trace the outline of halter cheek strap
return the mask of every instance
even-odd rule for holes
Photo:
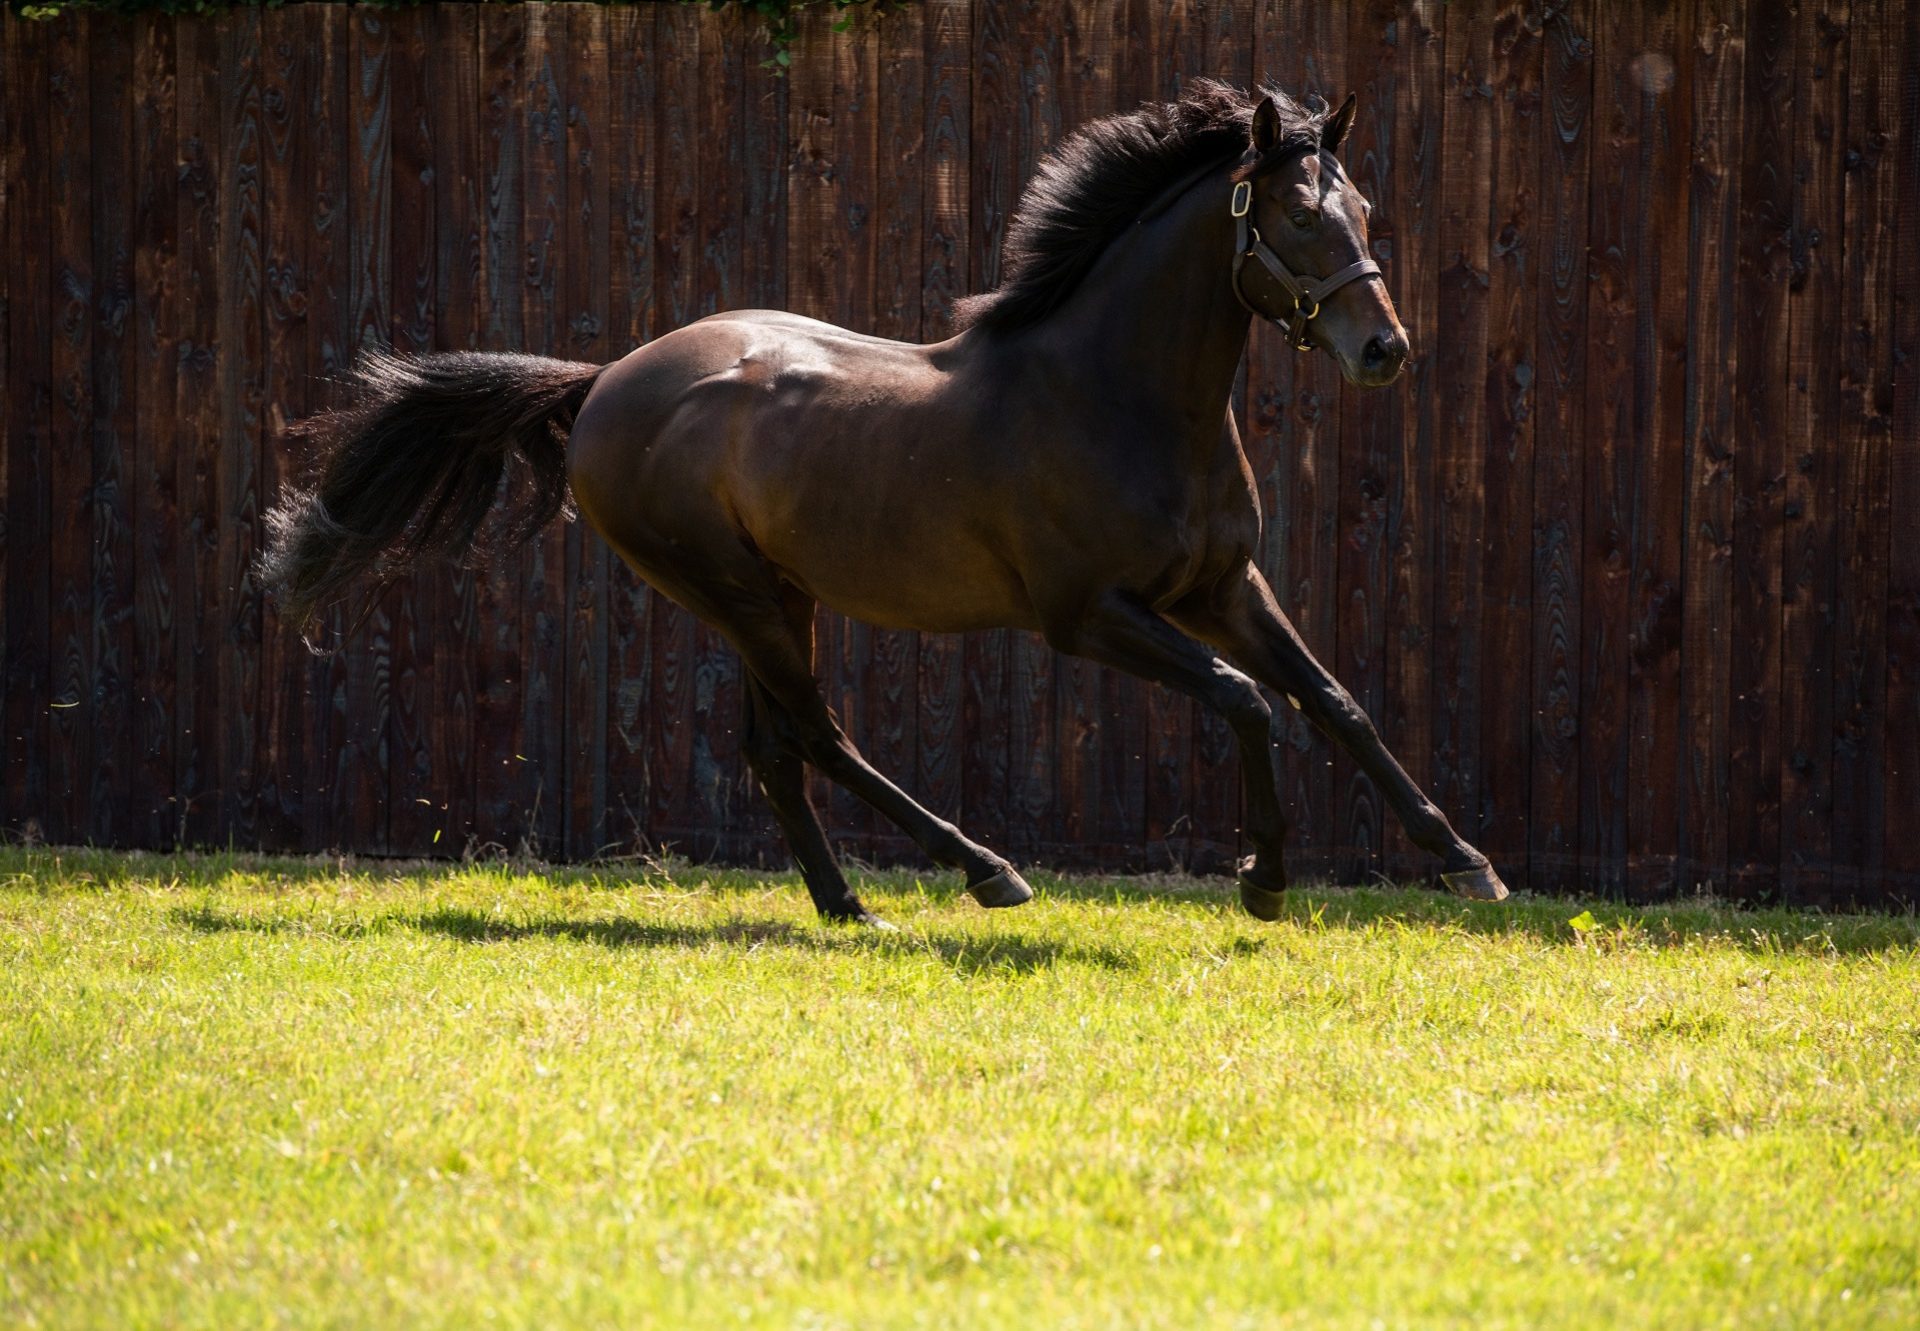
[[[1312,346],[1307,327],[1327,297],[1355,280],[1382,272],[1377,262],[1362,258],[1324,278],[1308,278],[1295,274],[1263,240],[1251,221],[1252,182],[1242,181],[1235,183],[1230,204],[1236,232],[1231,284],[1237,299],[1252,314],[1272,321],[1283,329],[1290,345],[1302,351]],[[1249,256],[1255,259],[1294,301],[1292,312],[1284,318],[1259,308],[1247,296],[1243,287],[1243,269]]]

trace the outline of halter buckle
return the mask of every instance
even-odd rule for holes
[[[1251,182],[1247,181],[1235,182],[1231,198],[1231,217],[1242,218],[1249,214],[1251,202]]]

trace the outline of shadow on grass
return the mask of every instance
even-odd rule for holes
[[[456,908],[345,919],[241,915],[200,906],[172,911],[171,919],[197,932],[212,934],[235,932],[305,935],[344,940],[409,930],[440,935],[471,944],[507,943],[533,939],[558,939],[616,949],[639,948],[703,949],[776,947],[827,953],[923,954],[933,956],[961,975],[1024,974],[1072,964],[1120,971],[1133,968],[1136,961],[1125,952],[1096,944],[1065,943],[1023,936],[963,937],[917,930],[886,934],[849,926],[801,926],[782,921],[727,921],[699,924],[554,917],[517,920]]]

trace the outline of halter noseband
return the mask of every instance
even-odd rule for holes
[[[1243,180],[1234,184],[1230,205],[1236,232],[1231,284],[1236,297],[1249,312],[1282,327],[1289,344],[1299,351],[1312,348],[1306,325],[1317,316],[1324,299],[1353,281],[1382,272],[1377,263],[1364,257],[1324,278],[1304,278],[1294,273],[1264,241],[1251,221],[1252,182]],[[1295,302],[1291,314],[1283,319],[1259,308],[1248,298],[1243,289],[1243,269],[1248,256],[1256,259]]]

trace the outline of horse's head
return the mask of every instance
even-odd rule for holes
[[[1241,237],[1234,278],[1244,303],[1287,327],[1297,347],[1321,347],[1334,357],[1349,382],[1369,388],[1393,382],[1410,354],[1410,343],[1378,270],[1369,260],[1367,221],[1371,206],[1343,170],[1337,155],[1353,124],[1356,102],[1352,95],[1325,120],[1316,143],[1285,139],[1281,117],[1271,98],[1262,97],[1252,119],[1250,173],[1235,191],[1233,203]]]

